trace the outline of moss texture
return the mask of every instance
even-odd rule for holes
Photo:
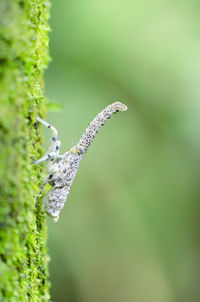
[[[12,302],[19,301],[49,301],[48,269],[47,268],[48,258],[46,246],[46,223],[42,208],[41,200],[34,200],[41,180],[40,168],[32,165],[30,160],[38,158],[41,154],[41,141],[35,120],[37,114],[43,115],[45,108],[44,103],[42,79],[43,71],[49,61],[48,50],[48,39],[47,34],[49,30],[48,26],[49,2],[40,0],[0,0],[0,301]]]

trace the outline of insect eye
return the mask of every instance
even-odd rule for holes
[[[78,148],[74,148],[71,150],[72,154],[79,154],[79,155],[84,153],[84,148],[82,147],[76,147]]]
[[[74,148],[71,150],[72,154],[75,154],[76,153],[76,149]]]
[[[78,154],[83,154],[84,152],[84,148],[83,147],[79,147],[77,150]]]

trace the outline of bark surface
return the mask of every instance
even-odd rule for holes
[[[30,160],[39,158],[42,152],[41,147],[41,139],[35,121],[38,114],[42,115],[45,111],[42,80],[43,72],[49,60],[48,51],[48,30],[49,2],[45,0],[0,0],[0,301],[12,302],[21,301],[49,301],[48,268],[47,269],[48,259],[46,244],[46,223],[45,216],[42,211],[41,199],[34,200],[41,180],[41,169],[32,165]]]

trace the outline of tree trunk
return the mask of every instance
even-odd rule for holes
[[[23,301],[48,301],[49,297],[47,276],[48,272],[47,266],[48,260],[46,245],[46,225],[45,216],[42,211],[42,205],[41,200],[35,198],[41,179],[40,168],[32,165],[30,160],[37,159],[41,154],[41,139],[35,123],[36,116],[44,114],[44,103],[42,78],[43,72],[49,59],[48,54],[48,24],[49,2],[45,0],[0,0],[0,301],[12,302]]]

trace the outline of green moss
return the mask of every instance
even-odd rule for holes
[[[45,108],[44,103],[42,78],[43,72],[49,60],[48,51],[48,38],[47,34],[49,30],[48,24],[49,2],[45,0],[0,0],[0,120],[0,247],[0,301],[49,301],[48,271],[47,267],[48,259],[46,244],[46,220],[41,208],[41,199],[35,200],[36,193],[41,179],[39,167],[34,167],[30,160],[38,158],[41,154],[41,144],[40,133],[33,126],[37,114],[43,115]]]

